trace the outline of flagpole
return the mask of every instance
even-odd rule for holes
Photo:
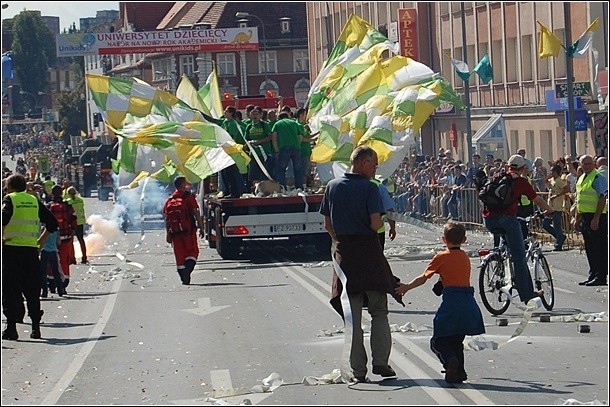
[[[472,145],[471,115],[469,82],[469,79],[464,80],[464,84],[466,115],[466,127],[467,149],[467,163],[469,166],[472,161],[473,150]],[[464,6],[464,2],[460,2],[461,13],[462,43],[462,51],[463,61],[467,64],[467,53],[466,32],[465,13]]]
[[[577,158],[576,145],[576,133],[574,119],[575,116],[574,109],[573,78],[573,65],[571,33],[571,22],[570,3],[565,1],[564,6],[565,45],[567,85],[568,111],[569,141],[570,155],[573,158]]]

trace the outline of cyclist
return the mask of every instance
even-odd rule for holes
[[[515,276],[515,287],[519,295],[520,300],[526,303],[531,299],[540,296],[542,292],[535,292],[529,269],[527,264],[524,243],[524,238],[517,216],[517,204],[523,194],[537,206],[545,211],[545,215],[552,213],[553,209],[538,195],[528,181],[522,175],[528,173],[527,161],[520,155],[516,154],[510,157],[507,164],[507,173],[514,178],[511,202],[507,209],[499,211],[492,211],[485,205],[482,213],[484,224],[488,230],[503,229],[507,247],[513,260]]]

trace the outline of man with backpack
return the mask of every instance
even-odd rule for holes
[[[506,243],[514,264],[516,287],[520,300],[526,303],[531,299],[540,296],[541,292],[535,292],[530,272],[527,263],[524,245],[524,238],[517,216],[517,204],[523,194],[547,214],[551,214],[553,210],[535,191],[528,181],[520,175],[527,173],[528,169],[525,159],[520,155],[516,154],[511,156],[508,161],[508,169],[499,173],[494,178],[478,181],[477,186],[479,190],[479,199],[484,203],[482,214],[485,226],[490,231],[497,229],[503,229]]]
[[[199,226],[199,235],[202,239],[204,235],[203,222],[195,195],[190,192],[187,188],[187,182],[185,176],[178,176],[174,181],[175,191],[166,201],[163,208],[163,214],[165,218],[166,226],[166,242],[172,244],[178,272],[183,285],[190,285],[190,276],[196,264],[199,252],[196,230]]]
[[[74,208],[62,198],[63,190],[59,184],[52,187],[52,200],[49,204],[49,209],[58,221],[60,240],[60,244],[58,249],[60,265],[65,278],[63,282],[64,289],[68,287],[70,280],[70,264],[76,264],[73,242],[73,238],[77,227],[77,217]],[[54,284],[50,283],[52,279],[48,275],[50,292],[54,292],[57,287],[57,293],[62,291],[58,288],[62,281],[53,281]]]

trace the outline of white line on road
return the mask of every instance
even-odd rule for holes
[[[88,339],[77,354],[68,367],[63,375],[58,382],[41,403],[43,405],[56,405],[59,399],[81,369],[85,361],[93,349],[101,335],[113,311],[121,284],[123,279],[116,279],[112,287],[112,294],[107,297],[106,305],[102,311],[100,318],[90,334]]]

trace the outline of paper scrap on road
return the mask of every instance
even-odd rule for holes
[[[340,369],[335,369],[330,373],[326,374],[321,377],[307,376],[302,379],[302,384],[306,386],[314,386],[328,384],[346,383],[341,374]]]

